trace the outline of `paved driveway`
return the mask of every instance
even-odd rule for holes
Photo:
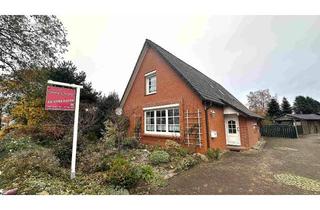
[[[320,135],[315,136],[308,136],[303,138],[297,139],[264,138],[267,143],[263,149],[259,151],[255,150],[243,152],[229,152],[224,155],[222,160],[201,164],[170,179],[168,185],[153,192],[153,194],[320,194]]]

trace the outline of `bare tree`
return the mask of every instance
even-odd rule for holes
[[[48,117],[47,122],[44,126],[44,127],[47,131],[49,133],[57,139],[60,139],[67,134],[71,134],[74,123],[74,112],[58,111],[53,111],[49,113],[48,112]],[[92,104],[84,103],[80,103],[79,118],[79,131],[80,135],[79,136],[87,133],[91,131],[92,127],[98,122],[98,115],[97,108]]]
[[[0,71],[8,73],[23,68],[28,68],[32,66],[47,66],[59,60],[62,54],[67,50],[68,42],[66,39],[66,32],[61,22],[55,16],[37,15],[30,16],[18,15],[0,15]]]
[[[265,116],[268,108],[268,104],[270,101],[272,97],[269,91],[269,89],[264,89],[266,90],[260,90],[248,93],[250,94],[248,95],[247,96],[248,103],[249,105],[249,109],[254,112],[261,115]]]

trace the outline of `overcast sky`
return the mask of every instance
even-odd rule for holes
[[[280,100],[284,95],[291,103],[297,95],[310,96],[320,101],[320,84],[319,80],[320,74],[320,17],[316,16],[213,16],[207,15],[201,16],[197,15],[171,16],[165,15],[157,16],[140,14],[139,16],[127,15],[93,16],[59,16],[68,31],[68,38],[71,43],[66,58],[71,60],[77,65],[78,69],[86,72],[88,80],[92,82],[94,88],[106,94],[115,90],[121,97],[125,88],[145,40],[147,38],[153,41],[222,85],[243,103],[247,104],[246,95],[251,91],[262,89],[270,89],[272,95],[276,94]]]

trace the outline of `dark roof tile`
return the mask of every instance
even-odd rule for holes
[[[288,116],[298,119],[305,120],[320,120],[320,115],[314,114],[288,114]]]
[[[169,52],[153,42],[147,39],[146,42],[149,46],[157,51],[163,59],[167,61],[170,66],[185,80],[190,87],[196,91],[203,100],[210,101],[217,104],[222,105],[228,105],[234,108],[248,116],[258,118],[262,118],[262,117],[254,113],[249,110],[237,99],[229,92],[222,86],[193,67],[186,63]]]

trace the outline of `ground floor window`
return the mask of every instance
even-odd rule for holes
[[[169,107],[167,108],[161,108],[149,109],[144,111],[145,118],[144,122],[145,126],[145,133],[157,134],[178,135],[180,134],[179,111],[179,107]]]
[[[236,122],[233,120],[229,120],[228,123],[228,130],[229,134],[236,134],[237,133],[236,128]]]

